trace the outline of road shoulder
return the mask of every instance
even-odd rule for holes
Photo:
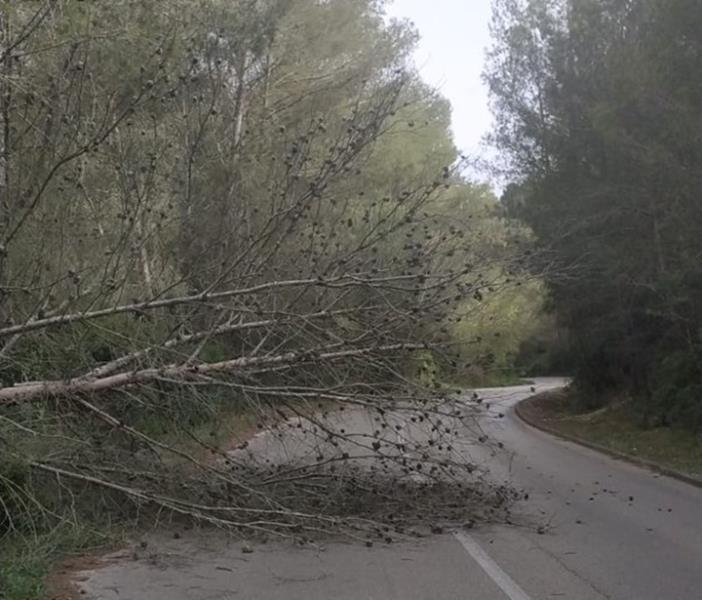
[[[599,452],[616,459],[624,461],[639,467],[645,468],[659,474],[702,488],[702,479],[660,463],[643,457],[627,453],[589,439],[584,435],[577,435],[564,429],[562,417],[564,413],[556,407],[565,390],[558,390],[541,393],[530,397],[515,405],[514,412],[526,424],[539,430]]]

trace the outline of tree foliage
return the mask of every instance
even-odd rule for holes
[[[597,395],[614,388],[633,393],[645,422],[652,424],[677,422],[699,429],[701,412],[702,287],[699,182],[700,99],[699,69],[702,59],[701,6],[685,0],[583,0],[499,0],[495,5],[494,42],[485,76],[490,86],[497,125],[493,140],[503,150],[504,166],[514,181],[502,199],[511,215],[527,221],[539,239],[541,264],[554,266],[548,279],[550,293],[561,324],[570,330],[579,383]]]

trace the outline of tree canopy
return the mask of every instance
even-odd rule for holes
[[[605,390],[618,389],[632,393],[645,423],[677,423],[699,428],[702,424],[702,336],[701,204],[699,198],[701,113],[699,70],[702,59],[702,6],[686,0],[498,0],[495,4],[493,27],[494,43],[484,77],[490,86],[497,125],[492,141],[502,150],[503,168],[512,181],[502,198],[509,215],[526,221],[538,237],[540,265],[549,265],[548,287],[559,322],[570,331],[573,358],[581,386],[602,397]]]

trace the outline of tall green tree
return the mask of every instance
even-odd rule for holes
[[[702,17],[702,9],[695,2],[648,0],[523,1],[501,0],[495,4],[494,45],[486,71],[498,124],[493,139],[502,150],[514,182],[503,199],[512,215],[526,220],[538,235],[543,264],[558,265],[548,277],[550,291],[560,320],[571,330],[579,382],[596,394],[616,388],[632,392],[647,423],[678,421],[698,428],[702,424],[700,338],[700,212],[697,185],[700,160],[697,144],[700,135],[699,70],[702,38],[696,26]]]

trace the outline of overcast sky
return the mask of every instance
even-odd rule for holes
[[[491,0],[391,0],[388,9],[388,16],[406,18],[414,22],[422,38],[415,59],[423,78],[442,92],[451,102],[453,109],[453,126],[456,144],[463,151],[472,155],[478,153],[482,136],[489,130],[491,122],[486,89],[481,80],[481,75],[485,50],[489,44],[489,26]]]

